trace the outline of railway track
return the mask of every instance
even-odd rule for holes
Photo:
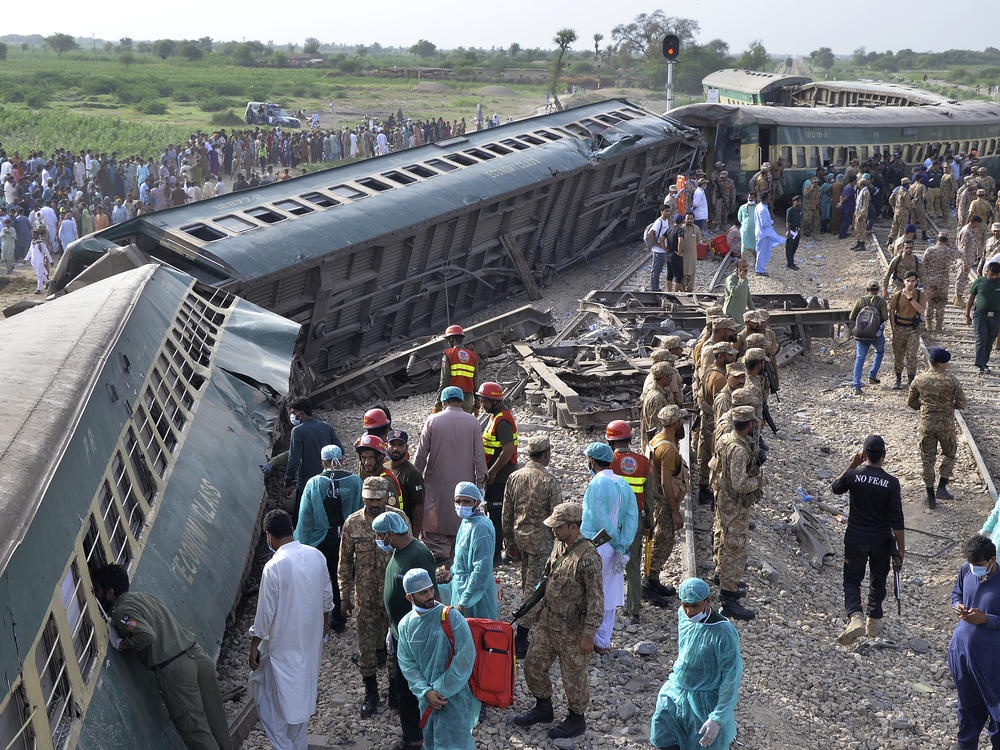
[[[968,402],[966,410],[954,412],[962,433],[973,455],[979,472],[994,503],[998,500],[995,477],[1000,476],[1000,432],[996,430],[997,404],[1000,400],[1000,376],[981,376],[975,366],[975,338],[971,327],[966,325],[964,307],[958,308],[949,301],[946,309],[943,329],[939,334],[925,329],[921,332],[921,348],[925,358],[929,359],[928,348],[938,346],[947,347],[953,356],[948,368],[960,381]],[[869,234],[869,247],[874,248],[885,272],[891,259],[887,246],[880,242],[875,231]],[[934,235],[940,230],[931,220]],[[879,223],[878,229],[888,229]],[[922,258],[923,249],[916,253]]]

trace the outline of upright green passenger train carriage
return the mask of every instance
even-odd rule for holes
[[[864,161],[875,152],[901,152],[905,164],[914,165],[935,154],[977,152],[981,166],[985,166],[994,178],[1000,177],[1000,104],[989,102],[966,102],[904,107],[798,107],[742,106],[706,103],[689,105],[671,111],[670,115],[686,125],[700,128],[709,145],[704,163],[723,162],[730,176],[735,178],[738,196],[746,196],[750,180],[764,162],[775,164],[780,157],[785,165],[782,187],[786,196],[800,192],[803,181],[828,159],[842,171],[852,157]]]
[[[298,325],[167,267],[150,264],[108,278],[0,322],[0,379],[5,387],[0,413],[0,680],[0,748],[7,750],[63,750],[125,747],[164,750],[183,747],[155,690],[153,676],[133,658],[109,650],[107,627],[92,589],[90,569],[112,560],[128,567],[135,589],[155,593],[191,628],[209,655],[217,656],[228,616],[238,598],[254,541],[264,490],[258,465],[270,445],[271,431],[286,392]]]

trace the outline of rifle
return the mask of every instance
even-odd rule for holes
[[[902,603],[901,591],[900,572],[902,564],[902,559],[899,554],[897,541],[894,531],[890,530],[890,536],[892,547],[892,565],[894,576],[894,595],[897,602],[897,614],[901,616],[901,601]]]
[[[762,412],[762,416],[764,421],[772,430],[775,435],[779,431],[771,416],[768,405],[764,401]]]
[[[565,559],[576,543],[575,541],[556,561],[547,574],[543,575],[536,585],[533,591],[511,617],[510,622],[512,624],[526,615],[543,599],[547,585],[548,577]],[[611,541],[610,535],[605,529],[601,529],[590,542],[596,547]],[[580,537],[581,541],[586,538]]]

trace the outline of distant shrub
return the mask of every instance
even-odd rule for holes
[[[339,61],[336,65],[338,70],[343,71],[341,72],[352,74],[357,72],[361,66],[359,61],[355,59],[351,59],[347,58]]]
[[[45,106],[48,100],[44,93],[37,91],[30,91],[24,97],[24,103],[29,107],[33,109],[37,109]]]
[[[224,126],[238,126],[244,124],[244,120],[233,112],[231,109],[226,111],[217,113],[211,118],[211,122],[213,125]]]
[[[167,110],[166,104],[163,101],[155,99],[141,101],[137,107],[139,111],[145,114],[158,115],[166,114]]]
[[[198,105],[199,109],[206,112],[218,112],[227,109],[235,105],[230,100],[220,97],[212,97],[199,102]]]

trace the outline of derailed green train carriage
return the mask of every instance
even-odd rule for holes
[[[164,600],[213,658],[218,655],[227,617],[239,595],[254,543],[264,492],[258,465],[268,449],[281,401],[285,396],[299,326],[170,268],[149,264],[93,284],[0,323],[0,377],[6,388],[0,415],[0,665],[0,748],[11,750],[136,747],[152,750],[183,747],[157,694],[152,676],[135,658],[109,650],[106,624],[92,589],[90,569],[112,560],[128,567],[136,590],[149,591]]]
[[[307,330],[295,374],[295,391],[306,394],[364,359],[419,336],[432,333],[525,287],[524,266],[540,285],[564,268],[638,233],[655,215],[670,182],[699,159],[703,143],[698,133],[625,100],[610,100],[516,122],[459,137],[144,216],[85,237],[72,245],[54,280],[61,287],[110,248],[132,245],[155,258],[302,324]]]

